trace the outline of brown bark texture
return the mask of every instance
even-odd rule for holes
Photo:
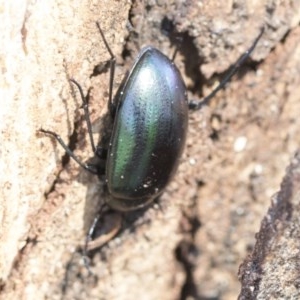
[[[298,183],[299,155],[293,156],[299,150],[300,134],[300,1],[255,1],[143,0],[21,1],[0,1],[1,26],[1,59],[0,160],[2,172],[0,178],[0,299],[165,299],[237,299],[239,295],[241,299],[297,299],[299,288],[298,270],[299,234]],[[107,106],[109,82],[108,60],[109,56],[95,24],[96,20],[100,23],[106,38],[116,58],[116,76],[113,87],[115,93],[139,51],[144,45],[153,45],[171,58],[177,44],[179,50],[175,63],[181,72],[188,89],[188,98],[198,102],[216,86],[233,64],[251,45],[263,26],[265,31],[255,50],[224,90],[220,91],[209,105],[190,113],[187,143],[177,174],[158,201],[147,209],[122,216],[122,231],[102,248],[91,252],[91,274],[84,268],[81,251],[86,234],[106,195],[104,181],[86,172],[66,156],[64,150],[50,137],[39,133],[40,128],[56,131],[84,163],[93,157],[82,112],[79,93],[68,79],[75,78],[82,86],[85,93],[90,89],[90,110],[96,141],[109,135],[110,122]],[[279,189],[286,168],[292,160],[278,195],[271,198]],[[117,212],[103,220],[121,217]]]
[[[298,151],[288,168],[279,192],[273,196],[271,206],[263,220],[257,238],[253,253],[247,258],[241,266],[239,274],[242,285],[241,293],[239,299],[243,300],[248,299],[300,299],[300,293],[299,285],[300,279],[299,273],[300,247],[300,228],[299,224],[300,196],[300,154]]]

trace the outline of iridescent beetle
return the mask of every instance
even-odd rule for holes
[[[153,47],[147,47],[141,50],[117,98],[113,100],[112,91],[115,67],[115,58],[98,23],[98,28],[104,43],[111,57],[110,62],[109,110],[114,122],[107,155],[105,174],[106,182],[110,196],[106,199],[106,204],[113,209],[119,211],[125,211],[136,210],[149,204],[162,193],[176,172],[186,139],[188,119],[188,109],[197,110],[208,104],[218,91],[222,89],[249,56],[256,46],[264,31],[262,30],[252,45],[240,58],[234,65],[229,73],[211,93],[201,101],[197,103],[188,103],[186,88],[179,71],[172,60]],[[50,135],[56,139],[70,156],[84,169],[96,175],[103,175],[98,166],[84,163],[78,159],[63,141],[59,135],[52,131],[41,129],[40,131]],[[87,101],[80,86],[75,80],[71,80],[78,88],[81,96],[91,144],[94,154],[99,157],[103,157],[103,149],[96,147],[93,137]],[[95,229],[101,215],[100,211],[90,229],[87,238],[84,251],[86,256],[89,242],[92,238]]]

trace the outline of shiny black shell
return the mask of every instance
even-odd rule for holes
[[[172,61],[155,48],[145,47],[140,53],[125,83],[117,100],[118,104],[109,148],[106,169],[106,179],[109,192],[111,196],[107,201],[108,205],[118,210],[132,210],[144,206],[157,197],[171,180],[177,168],[185,144],[188,120],[188,103],[185,85],[178,70]]]

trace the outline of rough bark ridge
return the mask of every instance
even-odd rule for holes
[[[1,1],[1,87],[0,138],[1,142],[0,211],[1,220],[0,251],[1,299],[189,299],[236,299],[241,289],[237,274],[239,266],[246,257],[253,252],[239,271],[243,286],[240,298],[248,293],[254,298],[268,299],[264,294],[272,283],[279,287],[278,278],[261,277],[261,271],[270,270],[266,260],[271,257],[266,252],[257,258],[259,247],[276,255],[271,274],[275,274],[276,264],[285,269],[286,263],[297,265],[297,218],[296,165],[289,169],[291,176],[283,182],[293,181],[293,191],[289,197],[282,196],[269,212],[277,211],[278,203],[291,203],[283,208],[289,213],[274,215],[274,233],[267,227],[266,245],[259,234],[256,245],[255,235],[270,204],[270,198],[278,190],[285,168],[299,147],[300,127],[300,45],[300,0],[288,1],[166,1],[86,0],[76,4],[72,1],[18,1],[18,6],[11,1]],[[104,65],[109,57],[95,25],[96,20],[100,22],[110,46],[117,57],[116,89],[132,63],[139,49],[149,43],[171,57],[175,44],[182,44],[175,62],[181,71],[188,88],[189,98],[197,100],[206,95],[237,59],[253,42],[261,27],[265,25],[265,34],[250,59],[241,69],[224,91],[220,92],[208,107],[190,114],[187,145],[177,175],[157,204],[140,214],[128,215],[124,220],[126,227],[120,235],[99,251],[95,251],[92,262],[93,276],[88,276],[78,250],[105,194],[102,182],[83,171],[64,155],[64,151],[50,138],[36,133],[40,127],[58,132],[84,162],[92,156],[81,111],[79,95],[67,80],[74,78],[81,83],[86,92],[90,87],[91,116],[94,123],[100,123],[100,140],[109,122],[107,117],[108,73]],[[297,281],[292,269],[282,281],[290,287],[283,295],[278,292],[274,297],[288,298],[298,292]],[[243,284],[254,283],[254,291],[249,292]],[[260,267],[249,274],[258,259]],[[262,235],[268,224],[263,220]],[[283,254],[283,244],[288,252]]]
[[[300,296],[299,282],[300,282],[299,270],[300,248],[300,228],[299,221],[300,217],[299,213],[300,209],[300,154],[298,151],[287,170],[287,173],[281,185],[281,190],[272,199],[272,205],[262,222],[260,230],[256,237],[257,241],[253,252],[241,266],[239,274],[242,285],[242,290],[239,299],[298,299]]]

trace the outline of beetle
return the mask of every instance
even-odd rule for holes
[[[110,57],[109,111],[113,121],[113,128],[107,153],[106,167],[104,172],[106,184],[110,195],[105,203],[111,208],[117,211],[126,211],[135,210],[147,206],[162,193],[176,172],[186,139],[188,118],[188,109],[197,110],[208,103],[225,85],[237,71],[240,66],[249,56],[256,46],[264,31],[262,30],[250,48],[244,53],[217,87],[206,97],[201,101],[197,103],[192,102],[188,103],[186,88],[179,71],[172,60],[153,47],[146,47],[141,50],[117,97],[113,99],[112,94],[115,66],[115,57],[108,44],[98,22],[97,26]],[[76,85],[81,95],[86,123],[92,148],[95,155],[102,158],[107,151],[96,146],[92,134],[91,123],[89,115],[88,102],[83,93],[81,86],[72,78],[71,83]],[[86,170],[97,175],[102,175],[103,171],[95,165],[84,163],[77,158],[56,132],[40,129],[40,131],[53,137],[78,164]],[[88,243],[92,238],[97,223],[101,215],[101,211],[94,220],[87,237],[85,248],[85,255],[87,252]]]

